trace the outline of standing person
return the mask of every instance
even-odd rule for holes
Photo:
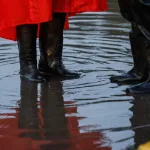
[[[124,18],[131,22],[132,27],[132,31],[129,33],[131,48],[133,58],[134,66],[128,73],[123,75],[111,77],[111,81],[114,82],[124,82],[124,83],[136,81],[137,82],[141,82],[143,83],[139,84],[127,89],[128,94],[129,93],[145,93],[150,92],[150,52],[150,25],[150,6],[148,6],[147,0],[145,4],[145,2],[140,0],[135,1],[133,0],[118,0],[120,8],[121,13]]]
[[[18,44],[19,51],[20,67],[20,75],[32,81],[43,81],[41,74],[51,75],[66,77],[77,77],[80,75],[70,71],[65,68],[62,61],[63,43],[63,31],[66,19],[68,15],[84,12],[88,12],[103,11],[107,10],[107,5],[106,0],[35,0],[12,0],[14,1],[6,0],[0,0],[0,37],[12,40],[17,40]],[[40,59],[38,66],[39,66],[39,72],[37,68],[36,47],[36,39],[39,35]]]

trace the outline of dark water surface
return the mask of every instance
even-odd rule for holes
[[[100,13],[85,13],[70,19],[70,30],[65,31],[64,50],[63,57],[67,68],[78,71],[82,74],[81,78],[73,80],[66,80],[62,81],[57,79],[52,79],[48,82],[40,84],[33,83],[20,79],[19,72],[19,65],[18,52],[16,43],[8,40],[0,39],[0,126],[0,150],[135,150],[141,144],[150,141],[150,96],[136,96],[138,97],[126,96],[124,89],[131,85],[124,85],[120,86],[114,83],[110,83],[109,76],[120,74],[129,70],[132,66],[132,61],[128,36],[130,29],[130,24],[123,19],[120,15],[117,0],[109,0],[110,8],[108,12]]]

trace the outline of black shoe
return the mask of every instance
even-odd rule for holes
[[[44,81],[44,80],[39,74],[37,68],[36,48],[36,41],[37,25],[20,25],[22,26],[17,26],[16,31],[17,31],[18,45],[19,51],[20,69],[20,75],[25,78],[31,81],[40,82]]]

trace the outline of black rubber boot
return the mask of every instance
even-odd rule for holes
[[[39,72],[44,75],[53,75],[58,76],[71,78],[75,78],[79,77],[79,74],[67,70],[63,64],[62,59],[63,41],[63,32],[66,15],[65,13],[54,13],[53,16],[53,20],[49,22],[45,23],[41,23],[40,30],[40,36],[39,41],[40,53],[41,53],[40,57],[39,66]]]
[[[16,30],[17,32],[18,46],[19,50],[20,68],[20,75],[25,78],[31,81],[34,81],[39,82],[43,81],[42,77],[38,75],[37,65],[36,50],[36,39],[37,29],[37,25],[20,25],[22,26],[17,26]]]
[[[144,64],[146,60],[147,63],[146,64],[147,67],[148,77],[146,81],[139,84],[138,84],[126,89],[126,93],[129,94],[150,94],[150,61],[148,57],[146,52],[147,52],[148,45],[145,44],[145,47],[142,52],[144,56],[143,61]]]
[[[146,38],[143,35],[137,36],[136,37],[131,34],[133,33],[130,33],[130,37],[131,49],[133,58],[134,66],[128,73],[122,75],[116,76],[110,78],[111,82],[126,83],[137,82],[141,82],[146,80],[148,76],[147,67],[145,59],[145,51],[143,50],[144,48],[144,43],[146,42]],[[150,54],[149,55],[150,57]]]

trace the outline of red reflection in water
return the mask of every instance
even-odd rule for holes
[[[50,150],[48,149],[55,150],[111,150],[111,147],[103,147],[104,134],[98,132],[94,132],[80,133],[79,122],[80,119],[84,119],[76,116],[66,116],[64,115],[75,114],[77,113],[77,106],[68,107],[64,108],[64,104],[62,93],[62,86],[60,82],[50,83],[51,87],[49,89],[49,84],[41,86],[41,96],[40,101],[37,105],[37,85],[30,85],[22,81],[21,90],[21,102],[19,110],[16,108],[16,113],[12,114],[1,114],[3,117],[3,119],[0,119],[0,149],[3,150]],[[65,105],[73,103],[73,101],[69,101],[65,103]],[[56,92],[53,93],[52,90]]]

